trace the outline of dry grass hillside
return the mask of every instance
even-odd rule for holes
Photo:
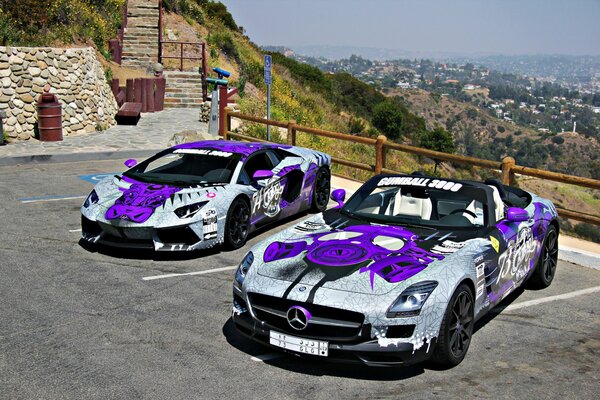
[[[595,171],[600,165],[600,145],[596,139],[571,132],[560,133],[556,135],[542,134],[532,129],[523,127],[491,116],[488,112],[473,105],[418,89],[389,91],[387,95],[397,95],[402,97],[410,111],[425,119],[428,128],[441,125],[453,133],[459,152],[465,154],[483,158],[497,160],[506,155],[514,156],[518,164],[581,176],[594,176]]]

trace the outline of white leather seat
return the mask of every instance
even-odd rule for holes
[[[468,219],[473,225],[478,225],[482,226],[484,223],[484,216],[482,204],[479,201],[473,200],[466,209],[470,211],[476,215],[476,217],[468,213],[461,214]]]
[[[493,193],[493,200],[495,208],[494,213],[496,219],[495,223],[505,218],[505,206],[503,201],[500,195],[498,188],[494,186],[490,185],[487,185],[492,189]]]
[[[432,203],[430,199],[417,198],[404,195],[404,197],[399,191],[395,198],[393,210],[393,215],[402,215],[417,216],[424,220],[430,220],[432,209]]]

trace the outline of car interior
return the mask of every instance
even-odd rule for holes
[[[278,155],[273,152],[269,151],[265,151],[251,156],[247,159],[240,173],[237,183],[247,185],[251,184],[254,173],[259,170],[272,170],[281,160]]]
[[[140,164],[139,171],[134,170],[133,172],[161,176],[168,176],[169,179],[203,181],[210,183],[227,183],[230,181],[234,168],[238,161],[234,159],[208,155],[186,154],[173,154],[164,156],[153,161],[144,166]]]
[[[440,190],[425,190],[421,188],[387,188],[377,189],[362,202],[356,211],[365,214],[377,214],[385,216],[403,216],[408,220],[423,221],[438,221],[445,224],[459,226],[483,226],[485,222],[485,205],[479,201],[452,193],[445,192]]]
[[[445,224],[459,226],[484,226],[487,205],[478,200],[439,190],[426,190],[422,188],[404,188],[378,188],[366,198],[362,202],[356,211],[367,214],[376,214],[388,216],[402,216],[411,219],[426,221],[438,221]],[[494,221],[489,221],[492,225],[505,218],[507,207],[516,207],[525,208],[531,203],[532,199],[528,193],[518,188],[504,185],[497,179],[489,179],[484,182],[492,189],[492,202]]]

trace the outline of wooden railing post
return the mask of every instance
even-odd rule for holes
[[[219,135],[223,137],[225,136],[226,126],[226,118],[227,98],[227,87],[223,86],[219,86]]]
[[[183,71],[183,44],[184,46],[183,42],[181,42],[180,47],[180,71]]]
[[[230,107],[226,107],[224,110],[225,115],[226,127],[226,128],[223,134],[223,138],[224,140],[228,140],[228,133],[231,132],[231,127],[232,117],[230,113],[234,110]]]
[[[295,127],[296,123],[296,120],[290,120],[287,125],[287,143],[293,146],[297,145],[296,144],[296,131]]]
[[[383,135],[379,135],[376,140],[376,151],[375,174],[380,174],[385,166],[384,144],[387,140],[387,137]]]
[[[510,185],[514,184],[514,174],[512,170],[516,163],[515,159],[509,156],[502,159],[501,170],[501,179],[502,183],[506,185]]]

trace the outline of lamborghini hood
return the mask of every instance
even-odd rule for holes
[[[95,189],[99,198],[96,214],[97,218],[116,225],[128,225],[141,226],[152,225],[156,223],[159,215],[168,212],[172,212],[181,207],[197,203],[211,201],[216,195],[216,188],[223,190],[223,185],[212,185],[188,187],[181,187],[140,182],[127,177],[116,176],[111,179],[107,179],[98,184]]]

